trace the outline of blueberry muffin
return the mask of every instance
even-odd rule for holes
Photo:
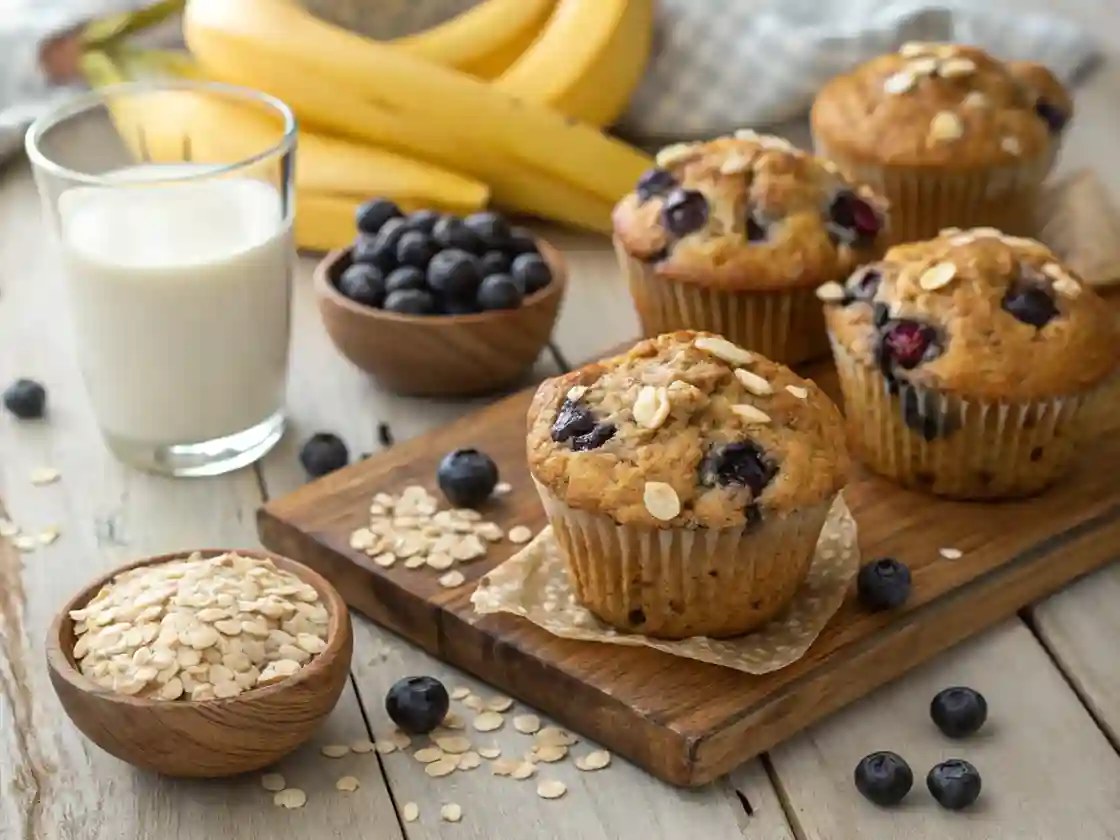
[[[1120,333],[1107,303],[1066,268],[1048,248],[1036,241],[1007,236],[991,228],[964,231],[947,230],[933,240],[893,247],[882,261],[857,271],[845,285],[831,284],[821,288],[848,419],[849,441],[857,455],[873,470],[913,488],[960,499],[991,499],[1027,496],[1042,490],[1069,470],[1096,403],[1102,398],[1120,361]]]
[[[789,369],[709,333],[679,331],[640,342],[627,353],[544,382],[537,391],[528,415],[528,462],[558,542],[567,559],[578,597],[596,615],[619,630],[664,638],[729,637],[760,627],[787,606],[806,577],[829,509],[847,479],[850,465],[839,410],[813,382],[800,378]]]
[[[680,329],[708,330],[784,364],[794,364],[829,353],[820,308],[812,293],[818,284],[846,277],[857,266],[883,255],[886,205],[870,191],[843,178],[833,165],[798,150],[782,139],[745,131],[709,142],[670,146],[657,155],[657,168],[645,173],[632,193],[623,198],[614,211],[615,246],[646,337]]]
[[[944,227],[992,226],[1013,234],[1034,235],[1038,190],[1055,161],[1063,132],[1073,113],[1069,94],[1044,66],[1025,62],[1002,62],[974,47],[933,43],[907,43],[897,52],[876,58],[824,85],[812,107],[811,122],[816,152],[835,161],[846,172],[872,185],[890,200],[892,243],[932,238]]]

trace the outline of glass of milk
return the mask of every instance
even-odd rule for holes
[[[143,470],[174,476],[216,475],[256,462],[280,440],[285,426],[284,396],[288,365],[293,245],[295,118],[284,103],[254,91],[211,83],[176,81],[123,84],[86,95],[39,119],[28,131],[26,144],[45,211],[59,243],[65,277],[73,342],[95,418],[106,443],[119,460]]]

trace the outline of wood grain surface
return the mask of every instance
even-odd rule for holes
[[[516,549],[504,543],[482,560],[464,567],[469,584],[452,591],[440,588],[431,570],[382,569],[347,546],[350,531],[365,524],[370,498],[377,492],[398,492],[409,484],[434,485],[435,466],[444,452],[469,445],[490,453],[514,488],[512,495],[493,501],[483,514],[507,528],[520,523],[537,530],[545,523],[523,459],[524,416],[531,393],[527,391],[274,501],[259,512],[259,528],[263,544],[312,565],[335,584],[351,606],[443,658],[536,705],[574,729],[596,739],[673,784],[692,786],[706,783],[944,649],[1111,560],[1120,537],[1120,487],[1100,463],[1120,464],[1120,440],[1110,436],[1094,444],[1094,456],[1045,496],[1023,502],[986,505],[947,502],[903,490],[863,472],[845,492],[859,526],[863,557],[895,556],[907,562],[914,574],[914,592],[905,609],[887,614],[866,614],[851,596],[802,661],[770,675],[752,676],[655,652],[561,640],[514,616],[477,617],[468,600],[475,581]],[[807,372],[835,394],[834,376],[827,366]],[[960,560],[945,559],[938,549],[950,547],[965,553]]]

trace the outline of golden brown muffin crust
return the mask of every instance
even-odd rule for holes
[[[1061,262],[1047,247],[1033,240],[1005,236],[992,228],[965,231],[947,230],[934,240],[893,247],[882,261],[855,273],[844,288],[835,283],[817,291],[826,299],[826,324],[842,348],[862,364],[881,367],[888,376],[964,398],[1016,403],[1080,393],[1105,380],[1120,364],[1120,336],[1110,306]]]
[[[628,352],[546,381],[539,387],[528,414],[528,461],[535,479],[572,508],[609,515],[619,523],[666,527],[736,527],[830,499],[848,478],[849,460],[840,413],[821,389],[786,368],[709,333],[679,331],[640,342]],[[680,513],[668,521],[652,514],[645,501],[649,483],[669,484],[680,502]],[[590,429],[595,430],[569,437],[565,431]]]
[[[895,53],[881,56],[829,81],[818,94],[810,114],[813,131],[829,150],[845,160],[903,166],[929,166],[960,170],[1014,164],[1052,155],[1055,139],[1072,115],[1072,104],[1066,90],[1044,66],[1027,62],[1001,62],[976,47],[950,44],[909,43]]]
[[[880,256],[885,248],[886,202],[866,187],[847,181],[834,165],[798,149],[781,138],[745,131],[705,143],[680,144],[663,149],[657,159],[658,168],[644,175],[635,192],[623,198],[614,211],[615,238],[631,256],[654,265],[656,275],[725,290],[779,290],[817,285],[825,278],[845,276],[858,265]]]

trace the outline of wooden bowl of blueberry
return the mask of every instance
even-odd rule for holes
[[[320,312],[330,338],[345,357],[395,392],[423,396],[462,396],[493,391],[512,385],[531,367],[550,338],[566,285],[566,266],[560,253],[528,232],[512,226],[498,213],[482,212],[463,218],[426,209],[405,215],[394,203],[380,198],[364,203],[357,213],[357,237],[351,248],[330,254],[316,269],[314,284]]]

